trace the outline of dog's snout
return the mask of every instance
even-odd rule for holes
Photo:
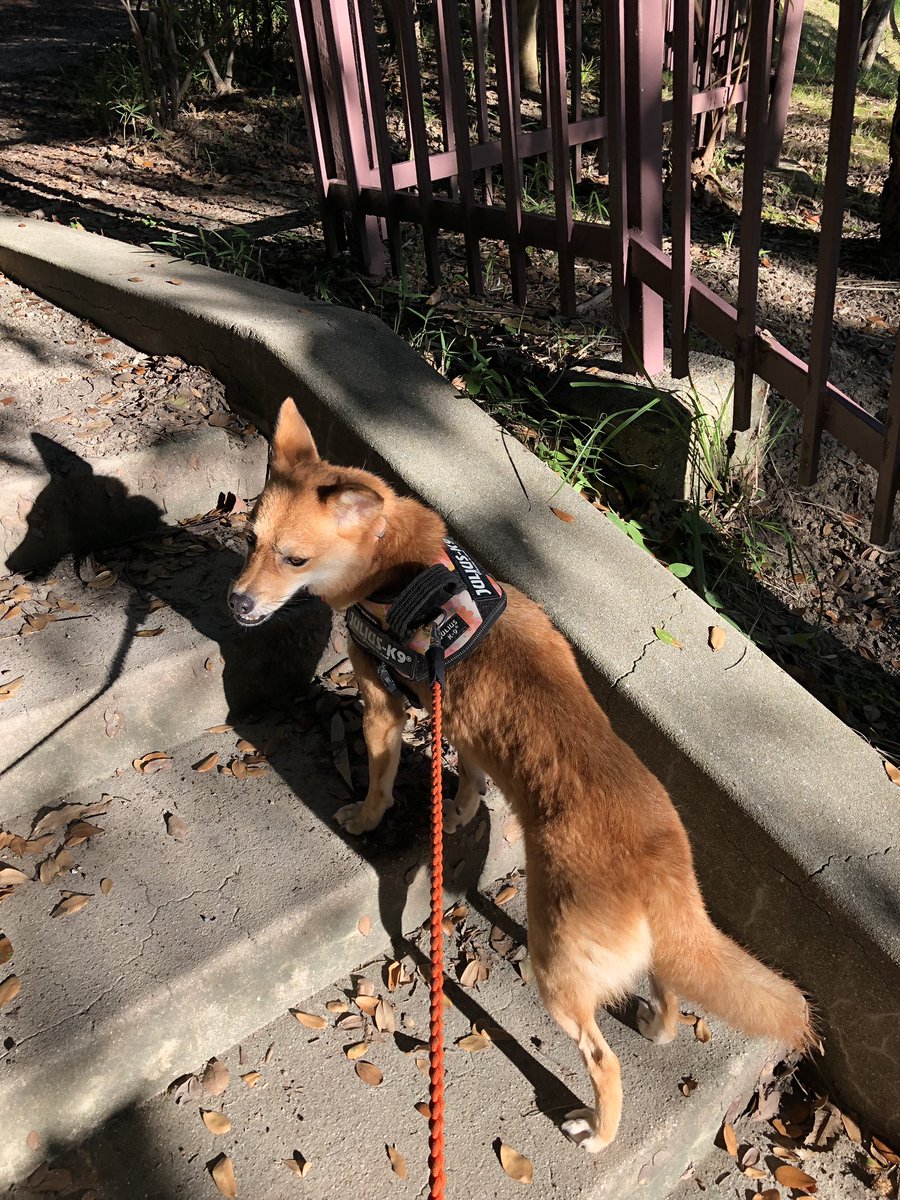
[[[229,599],[230,606],[234,614],[239,617],[246,617],[250,615],[255,605],[255,601],[253,597],[246,593],[233,591]]]

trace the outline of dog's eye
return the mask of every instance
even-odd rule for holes
[[[248,529],[245,535],[246,545],[251,548],[255,547],[257,543],[257,535],[253,531]]]
[[[309,560],[307,558],[297,557],[286,557],[285,562],[292,567],[299,568],[305,566]]]

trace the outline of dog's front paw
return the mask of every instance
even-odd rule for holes
[[[564,1134],[577,1145],[590,1153],[596,1153],[610,1143],[600,1138],[596,1131],[597,1115],[593,1109],[583,1108],[570,1111],[561,1127]]]
[[[472,819],[474,812],[464,810],[458,803],[453,802],[445,807],[443,824],[444,834],[452,835],[467,825]]]
[[[636,1021],[639,1032],[647,1039],[657,1044],[666,1044],[672,1041],[675,1035],[665,1030],[661,1015],[654,1007],[643,999],[639,999],[636,1017]]]
[[[344,806],[336,812],[335,818],[339,825],[347,832],[353,835],[359,835],[372,830],[380,823],[382,813],[372,814],[370,809],[367,813],[365,802],[354,802]]]

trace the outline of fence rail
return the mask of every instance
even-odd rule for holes
[[[664,303],[671,305],[672,374],[688,374],[692,329],[709,336],[734,358],[734,427],[748,428],[753,375],[765,380],[801,412],[800,480],[814,482],[823,430],[829,432],[879,472],[871,540],[887,541],[900,479],[900,344],[883,421],[828,380],[863,0],[841,0],[836,52],[836,86],[831,117],[809,362],[804,362],[759,326],[758,293],[765,167],[778,161],[799,44],[804,0],[689,0],[540,1],[540,91],[524,100],[520,89],[519,10],[511,0],[446,0],[292,0],[292,22],[326,246],[333,255],[348,243],[370,271],[385,269],[385,242],[394,274],[403,272],[402,222],[420,227],[426,273],[433,287],[442,279],[439,230],[463,234],[469,287],[476,296],[483,291],[482,240],[506,243],[513,301],[527,304],[526,251],[530,246],[556,252],[561,314],[575,315],[577,258],[610,263],[614,307],[622,329],[625,366],[655,374],[664,366]],[[691,271],[692,181],[696,160],[710,159],[731,112],[745,141],[737,305],[733,305],[699,280]],[[573,201],[588,146],[608,173],[608,221],[577,219]],[[548,164],[553,212],[527,212],[523,204],[523,164],[541,158]],[[671,251],[664,250],[664,128],[668,127]],[[594,73],[594,86],[584,86],[587,65]]]

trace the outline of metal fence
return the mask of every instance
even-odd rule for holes
[[[576,258],[610,264],[613,304],[621,326],[626,366],[657,374],[664,362],[664,303],[669,303],[672,375],[688,375],[691,330],[710,336],[735,362],[734,428],[748,428],[754,374],[766,381],[801,411],[800,483],[816,478],[822,432],[827,430],[879,472],[871,540],[887,541],[900,477],[900,345],[883,422],[828,380],[863,0],[841,0],[834,88],[809,357],[805,363],[757,324],[764,167],[778,161],[799,43],[804,0],[724,0],[540,0],[540,93],[532,98],[520,94],[518,5],[506,0],[291,0],[292,22],[326,246],[334,254],[348,243],[373,273],[383,270],[385,242],[393,272],[403,271],[402,222],[421,229],[426,274],[435,287],[441,280],[440,229],[463,235],[470,291],[483,292],[483,240],[506,243],[513,301],[527,303],[526,248],[556,252],[561,313],[574,315]],[[692,165],[720,138],[730,109],[745,140],[737,307],[697,279],[691,269]],[[608,199],[603,220],[576,219],[573,201],[588,145],[608,174]],[[539,156],[546,162],[551,212],[529,211],[523,204],[524,163]],[[670,169],[670,250],[664,249],[664,142]],[[585,59],[586,30],[595,58]]]

